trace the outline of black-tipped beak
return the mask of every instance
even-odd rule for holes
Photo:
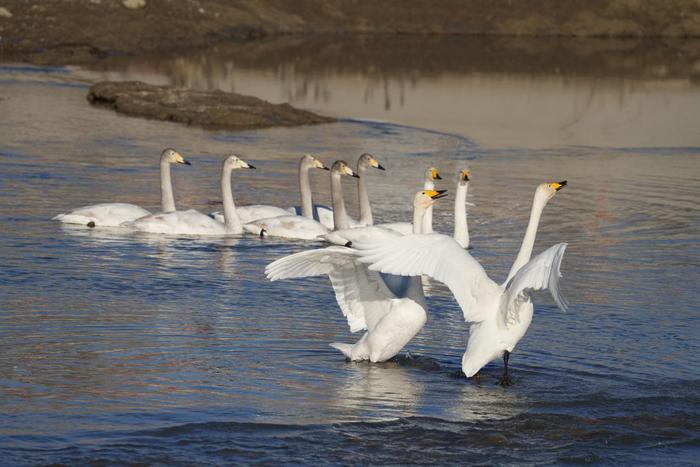
[[[326,166],[322,166],[321,169],[328,171],[330,170],[330,168]]]
[[[376,168],[383,171],[386,170],[385,167],[384,167],[380,164],[378,164]]]
[[[436,174],[435,177],[435,179],[440,180],[442,180],[442,177],[438,174]]]
[[[436,200],[447,196],[447,191],[449,190],[436,190],[437,195],[431,196],[431,199]]]
[[[192,165],[189,161],[185,160],[183,160],[182,164],[190,166]]]
[[[256,167],[250,164],[249,163],[247,168],[250,169],[256,169]]]
[[[359,180],[360,177],[357,173],[353,173],[351,176],[355,178],[358,178]]]
[[[560,186],[556,188],[556,191],[558,191],[560,190],[568,184],[567,180],[562,181],[558,182],[559,185]]]

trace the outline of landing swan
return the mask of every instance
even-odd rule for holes
[[[282,279],[329,275],[339,307],[348,321],[351,332],[367,330],[355,344],[333,343],[329,345],[339,350],[349,359],[355,361],[369,360],[373,362],[385,361],[395,356],[422,328],[426,321],[425,301],[420,278],[391,276],[374,272],[358,261],[357,252],[350,248],[334,246],[290,255],[267,265],[266,274],[271,281]],[[420,231],[422,217],[426,208],[444,195],[435,191],[427,190],[416,194],[414,201],[414,213],[416,232]],[[401,235],[394,232],[394,236]]]
[[[288,214],[288,215],[274,217],[266,219],[259,219],[243,226],[247,232],[262,236],[281,237],[299,239],[313,240],[329,232],[328,228],[316,220],[307,217]],[[333,165],[330,171],[331,182],[332,186],[339,186],[340,182],[341,176],[346,176],[359,177],[344,161],[336,161]],[[346,215],[344,204],[340,207],[340,211],[336,212],[337,208],[332,212],[335,220],[337,215]],[[336,207],[334,197],[334,208]]]
[[[299,164],[299,186],[302,203],[300,210],[301,214],[309,218],[314,218],[311,211],[315,211],[317,205],[312,205],[312,196],[309,181],[309,171],[311,168],[329,170],[322,162],[310,154],[306,154],[301,157]],[[247,224],[256,220],[291,214],[289,209],[294,210],[294,208],[287,209],[270,205],[249,205],[247,206],[237,206],[236,211],[242,224]],[[210,214],[216,220],[223,223],[224,221],[223,213],[217,211]]]
[[[55,216],[52,220],[58,220],[63,223],[87,225],[89,227],[118,227],[123,223],[137,219],[152,213],[136,205],[127,203],[102,203],[78,208]],[[173,149],[168,148],[161,152],[160,161],[161,208],[163,212],[175,211],[175,206],[170,173],[170,165],[175,163],[179,164],[192,165]]]
[[[452,238],[441,234],[411,235],[389,240],[372,240],[355,244],[362,262],[368,264],[370,270],[390,274],[409,276],[427,275],[447,285],[459,304],[470,327],[468,344],[462,359],[462,370],[467,377],[473,376],[486,364],[502,356],[504,361],[504,372],[500,384],[509,386],[512,382],[508,373],[509,356],[530,325],[533,314],[533,306],[528,291],[548,289],[557,304],[562,310],[566,310],[567,304],[560,291],[559,284],[561,263],[566,247],[565,243],[557,244],[530,260],[531,253],[540,216],[546,204],[567,182],[541,184],[537,189],[533,203],[529,225],[518,256],[505,282],[499,285],[488,277],[481,265],[458,243]]]
[[[231,174],[234,169],[254,169],[255,167],[242,160],[236,155],[230,155],[224,161],[222,166],[221,183],[224,216],[225,220],[223,224],[204,214],[192,209],[184,211],[174,211],[150,215],[125,224],[125,226],[139,231],[152,233],[178,235],[216,235],[239,234],[243,232],[242,225],[235,208],[231,187]]]

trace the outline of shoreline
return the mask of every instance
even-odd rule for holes
[[[359,0],[350,4],[341,0],[332,0],[322,3],[261,0],[253,7],[214,0],[201,0],[197,2],[170,2],[163,0],[146,0],[144,8],[128,9],[118,0],[97,0],[47,1],[33,5],[16,0],[0,3],[0,62],[18,62],[42,65],[76,65],[96,63],[108,58],[124,56],[136,57],[154,53],[185,53],[234,42],[252,42],[259,39],[284,36],[306,38],[325,36],[341,38],[361,36],[413,36],[417,37],[452,36],[493,38],[508,37],[564,39],[569,38],[590,38],[679,39],[700,37],[700,3],[692,0],[649,1],[641,8],[632,0],[549,1],[543,0],[522,4],[518,2],[477,0],[447,0],[434,4],[426,0],[388,0],[380,4],[366,0]]]

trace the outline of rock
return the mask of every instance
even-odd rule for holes
[[[91,87],[87,97],[91,103],[107,105],[119,112],[130,115],[176,122],[211,129],[223,129],[236,131],[279,126],[294,126],[332,122],[336,120],[295,108],[288,104],[272,104],[255,97],[220,91],[197,91],[169,86],[156,86],[136,81],[126,82],[111,82],[107,81],[95,84]]]
[[[6,8],[2,7],[0,7],[0,17],[6,18],[10,18],[13,16],[11,12]]]
[[[134,10],[144,8],[146,5],[146,0],[123,0],[122,5],[128,9],[132,9]]]

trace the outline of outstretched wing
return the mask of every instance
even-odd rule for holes
[[[564,253],[567,247],[567,243],[561,243],[551,247],[538,255],[523,266],[518,271],[506,285],[502,301],[501,311],[504,322],[508,325],[519,322],[518,310],[521,303],[528,300],[527,292],[531,290],[541,290],[548,289],[559,308],[566,312],[568,306],[567,302],[561,293],[560,286],[561,273],[560,268]]]
[[[369,269],[391,274],[409,276],[427,275],[447,285],[462,309],[466,321],[471,322],[483,321],[478,304],[481,294],[497,292],[498,286],[487,275],[480,264],[452,238],[441,234],[427,234],[423,235],[411,235],[385,240],[372,240],[353,244],[362,262],[370,264]]]
[[[369,270],[366,265],[359,262],[355,250],[343,247],[331,247],[297,253],[283,258],[268,265],[265,272],[271,281],[283,279],[325,275],[329,276],[339,305],[349,324],[351,332],[367,329],[372,330],[385,314],[391,310],[391,299],[395,298],[378,273]]]

